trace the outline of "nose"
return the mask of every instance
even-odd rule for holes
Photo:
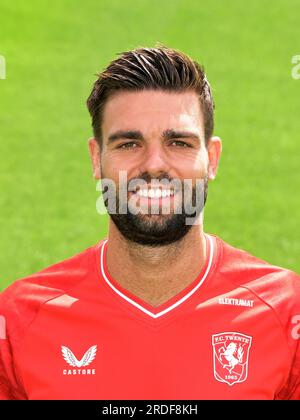
[[[154,144],[150,144],[147,148],[140,168],[141,172],[145,172],[150,174],[153,176],[157,176],[163,173],[168,172],[170,168],[166,154],[163,149],[162,145]]]

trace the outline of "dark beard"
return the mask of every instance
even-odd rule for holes
[[[110,213],[107,204],[107,199],[104,203],[112,220],[125,239],[145,246],[154,247],[162,246],[170,244],[180,240],[187,234],[193,225],[186,223],[186,219],[198,217],[202,210],[205,204],[207,196],[208,181],[206,176],[204,182],[203,199],[198,204],[196,201],[196,186],[187,194],[192,197],[191,202],[193,207],[198,206],[193,213],[187,213],[182,202],[181,214],[160,214],[158,215],[132,214],[127,206],[127,214],[120,214],[118,210],[120,208],[119,195],[117,193],[116,204],[117,213]],[[150,183],[149,175],[140,177]],[[164,178],[169,177],[165,174]]]
[[[145,220],[145,216],[140,214],[136,215],[129,213],[127,214],[116,214],[110,215],[113,221],[121,233],[126,239],[139,244],[155,247],[170,244],[179,240],[185,236],[192,226],[185,223],[185,214],[174,214],[170,216],[164,215],[159,216],[160,218],[164,218],[164,220],[151,220],[149,215],[148,220]],[[157,215],[151,217],[157,218]]]

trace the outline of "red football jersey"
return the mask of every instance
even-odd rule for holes
[[[106,264],[107,239],[77,255],[13,284],[2,293],[0,299],[0,399],[230,399],[300,399],[300,350],[299,345],[300,279],[295,273],[269,264],[230,246],[215,236],[206,235],[208,253],[205,265],[195,280],[175,297],[155,308],[120,287],[109,275]]]

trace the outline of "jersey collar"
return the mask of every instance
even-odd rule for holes
[[[204,266],[198,276],[190,285],[163,304],[157,307],[153,307],[121,287],[109,274],[106,262],[106,256],[108,240],[103,241],[100,250],[100,269],[102,277],[106,283],[120,298],[152,318],[156,319],[168,313],[178,307],[190,298],[202,286],[209,274],[211,269],[214,255],[214,239],[209,235],[205,234],[207,254]]]

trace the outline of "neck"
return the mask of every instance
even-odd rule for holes
[[[206,243],[202,224],[193,226],[189,231],[181,240],[168,245],[157,247],[150,247],[134,243],[125,239],[121,234],[112,221],[110,221],[109,232],[109,238],[107,252],[107,265],[109,273],[119,285],[137,297],[143,300],[154,307],[159,306],[174,296],[190,284],[197,277],[204,265],[206,258]]]

